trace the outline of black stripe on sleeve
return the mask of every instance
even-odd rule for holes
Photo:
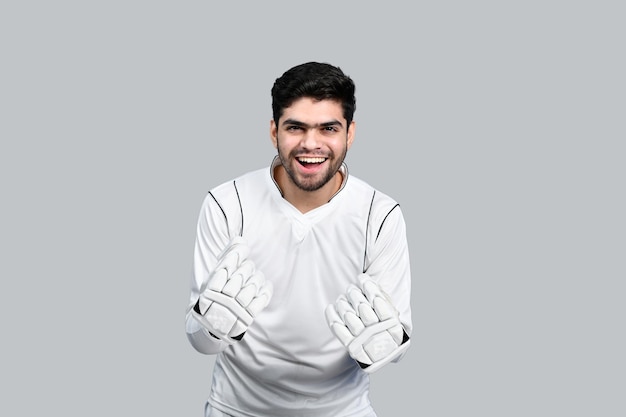
[[[390,210],[389,211],[383,220],[377,234],[376,239],[377,240],[381,232],[383,226],[386,220],[393,210],[400,206],[399,205],[397,202],[396,205]]]
[[[363,267],[362,269],[364,274],[366,271],[366,261],[367,257],[368,239],[368,235],[370,219],[374,200],[376,193],[374,190],[370,204],[367,220],[366,224],[365,237],[365,246],[363,263]]]
[[[236,181],[233,181],[233,185],[237,196],[240,208],[241,218],[241,225],[240,236],[243,236],[244,221],[243,210],[241,201],[239,193],[237,188]]]
[[[226,214],[224,210],[213,194],[209,191],[209,194],[215,202],[219,208],[222,212],[226,221],[227,229],[229,229],[228,224],[228,219]]]

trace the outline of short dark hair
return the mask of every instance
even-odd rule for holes
[[[343,109],[343,115],[348,125],[352,122],[354,113],[356,109],[355,86],[354,81],[338,67],[325,63],[309,62],[290,68],[281,77],[277,78],[271,90],[273,117],[276,124],[286,108],[302,97],[308,97],[318,100],[329,99],[339,101]]]

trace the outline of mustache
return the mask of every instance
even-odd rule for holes
[[[299,150],[294,150],[289,154],[290,156],[295,158],[300,157],[316,157],[331,158],[335,156],[332,152],[328,152],[316,150],[297,149]]]

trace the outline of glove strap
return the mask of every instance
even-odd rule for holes
[[[397,318],[391,318],[368,326],[348,344],[347,348],[353,358],[358,352],[363,351],[363,347],[370,338],[378,334],[388,330],[398,325],[398,321]]]
[[[248,327],[253,321],[253,316],[243,307],[232,297],[216,291],[209,290],[204,292],[202,296],[207,299],[217,303],[227,308],[239,319]]]

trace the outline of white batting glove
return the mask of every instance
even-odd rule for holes
[[[354,285],[350,286],[345,294],[340,296],[335,303],[328,305],[325,312],[328,324],[334,334],[347,349],[350,355],[365,372],[371,373],[404,354],[411,342],[400,321],[398,312],[392,303],[388,295],[367,274],[361,274],[360,279],[360,288]]]
[[[271,281],[266,281],[262,272],[256,270],[253,262],[247,258],[249,253],[249,248],[243,238],[237,236],[221,254],[216,265],[192,310],[193,316],[212,336],[227,343],[232,344],[241,339],[257,315],[269,304],[273,291]]]

